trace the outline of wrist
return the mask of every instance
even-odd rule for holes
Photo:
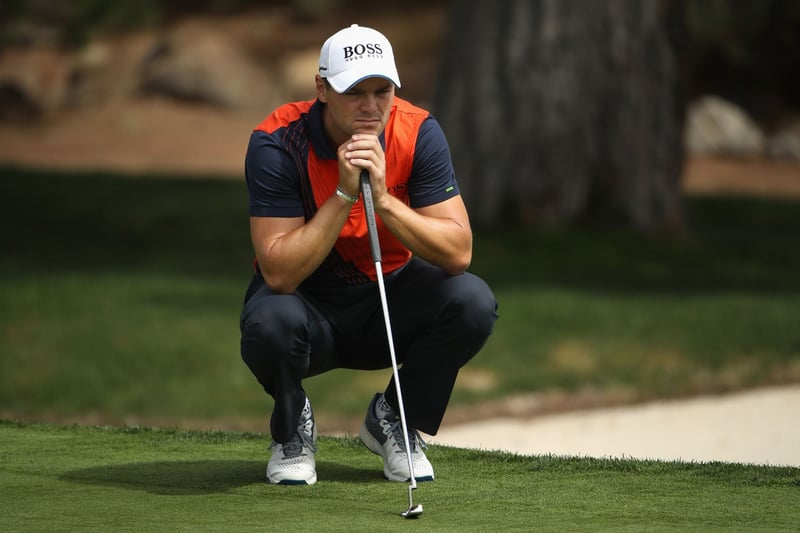
[[[359,196],[353,196],[348,194],[341,190],[341,189],[338,185],[335,190],[336,196],[348,203],[353,204],[357,202]]]

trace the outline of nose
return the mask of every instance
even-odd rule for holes
[[[377,98],[375,94],[371,93],[364,93],[361,99],[360,106],[363,111],[373,111],[377,109]]]

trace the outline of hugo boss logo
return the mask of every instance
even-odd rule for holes
[[[374,57],[376,55],[382,55],[383,52],[379,43],[370,43],[366,44],[358,44],[351,46],[343,46],[344,58],[346,61],[360,59],[360,57],[353,57],[356,56],[362,56],[366,54],[370,57]]]
[[[407,191],[407,181],[387,188],[387,191],[393,196],[397,197],[402,198],[406,195]]]

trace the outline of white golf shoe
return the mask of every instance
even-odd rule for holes
[[[292,485],[310,485],[316,483],[317,479],[315,459],[317,432],[310,403],[308,399],[298,422],[297,431],[289,441],[285,443],[272,442],[270,446],[272,453],[267,468],[267,479],[271,484]]]
[[[378,392],[369,405],[365,419],[360,431],[359,436],[366,447],[372,452],[382,457],[384,474],[386,478],[392,481],[404,482],[409,481],[411,476],[409,470],[401,421],[399,417],[393,413],[380,418],[376,412],[376,404],[383,396]],[[416,430],[409,429],[409,445],[411,449],[411,456],[415,479],[419,481],[432,481],[434,477],[433,468],[424,453],[426,445]]]

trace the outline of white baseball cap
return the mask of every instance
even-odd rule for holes
[[[361,81],[370,77],[381,77],[393,82],[397,88],[401,86],[391,45],[384,35],[373,29],[355,24],[339,31],[327,39],[321,49],[319,64],[319,76],[327,79],[332,88],[338,93],[344,93]]]

